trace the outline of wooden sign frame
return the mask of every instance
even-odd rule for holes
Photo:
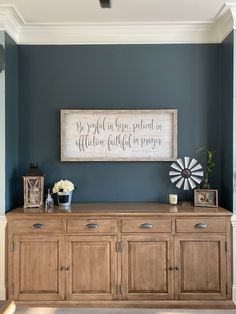
[[[154,110],[61,110],[61,161],[172,161],[177,159],[177,110],[173,109],[161,110],[158,109]]]

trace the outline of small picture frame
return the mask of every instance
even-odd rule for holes
[[[195,189],[194,192],[194,206],[205,207],[218,207],[218,190],[206,189]]]

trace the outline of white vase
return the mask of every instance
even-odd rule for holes
[[[72,191],[70,192],[59,192],[57,193],[58,205],[61,207],[70,207],[71,203],[72,195]]]

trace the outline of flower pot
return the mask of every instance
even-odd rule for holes
[[[58,205],[61,207],[70,207],[71,203],[72,195],[72,191],[70,192],[59,192],[57,193]]]

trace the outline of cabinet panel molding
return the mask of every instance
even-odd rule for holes
[[[67,298],[73,300],[108,300],[116,298],[116,291],[115,287],[117,279],[117,270],[116,241],[116,236],[71,236],[66,238],[67,260],[67,268],[70,267],[66,278],[67,280]]]
[[[226,299],[226,276],[227,272],[226,263],[226,253],[225,248],[226,238],[222,235],[207,235],[203,236],[191,236],[187,238],[177,236],[175,239],[175,254],[179,270],[176,274],[176,296],[180,299],[201,299],[205,300]]]
[[[75,219],[71,220],[67,220],[67,232],[70,233],[90,233],[88,234],[97,233],[116,233],[117,231],[117,224],[116,220],[102,219]]]
[[[13,221],[13,226],[14,234],[43,234],[53,234],[62,233],[63,231],[63,221],[61,220],[36,219],[30,220],[25,220],[21,219],[23,220],[17,220]]]
[[[14,289],[13,298],[16,300],[62,300],[64,297],[64,275],[60,270],[60,265],[63,259],[64,244],[62,237],[53,236],[49,237],[41,236],[14,236],[13,239],[14,243],[13,266],[13,283]]]
[[[172,247],[172,237],[166,236],[150,236],[146,235],[123,236],[124,249],[122,253],[123,270],[122,274],[123,296],[124,299],[134,300],[157,299],[169,299],[173,298],[173,275],[169,273],[169,268],[173,264]]]
[[[185,233],[185,232],[198,233],[222,233],[226,232],[226,223],[224,219],[220,218],[214,218],[198,217],[200,218],[176,219],[176,232]]]
[[[165,220],[167,219],[154,219],[149,217],[145,219],[128,219],[122,220],[122,232],[130,232],[141,233],[139,232],[146,233],[159,233],[159,232],[163,233],[167,233],[172,231],[172,223],[171,219]]]

